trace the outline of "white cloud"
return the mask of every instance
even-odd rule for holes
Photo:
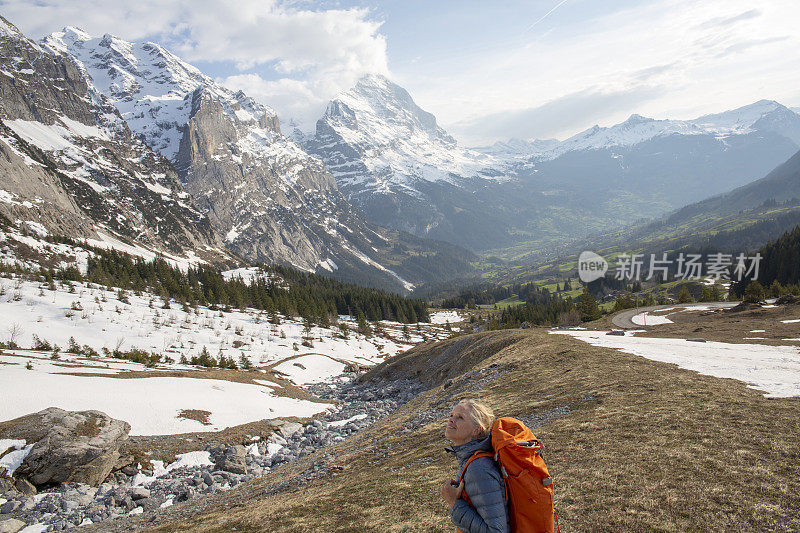
[[[224,77],[224,81],[277,109],[283,117],[294,115],[307,127],[312,110],[319,112],[321,102],[350,87],[360,77],[370,72],[387,73],[386,40],[379,32],[382,22],[370,20],[370,11],[361,8],[318,10],[304,9],[276,0],[240,0],[234,3],[217,0],[145,0],[133,2],[109,2],[101,0],[43,0],[34,4],[26,0],[5,0],[0,2],[4,15],[30,37],[38,38],[67,25],[77,26],[94,35],[110,33],[128,40],[151,40],[163,45],[189,62],[226,62],[235,66],[239,73]]]
[[[507,137],[493,127],[480,138],[480,121],[485,118],[504,121],[515,126],[515,134],[527,137],[564,137],[597,123],[604,125],[618,122],[634,112],[656,117],[691,118],[706,113],[734,108],[764,98],[796,105],[800,78],[800,41],[795,22],[800,19],[800,4],[793,0],[775,0],[759,3],[756,11],[749,0],[661,0],[618,11],[574,25],[557,11],[547,20],[555,26],[542,35],[521,37],[509,41],[502,49],[490,48],[485,53],[454,57],[428,65],[423,61],[406,68],[392,68],[396,78],[412,93],[420,106],[435,113],[444,127],[469,144],[490,142]],[[597,101],[592,108],[586,108],[583,122],[574,112],[565,118],[547,111],[564,107],[550,104],[589,94],[598,98],[579,98],[582,105]],[[627,93],[648,94],[648,98],[615,99],[612,106],[603,95],[623,95]]]
[[[269,81],[256,74],[249,73],[230,76],[217,81],[234,90],[240,90],[260,101],[267,103],[277,111],[282,125],[283,134],[291,134],[290,121],[294,121],[295,125],[305,132],[314,131],[315,121],[322,116],[329,100],[344,89],[354,84],[357,77],[353,76],[345,79],[331,80],[324,78],[319,78],[312,80],[300,80],[285,78]]]

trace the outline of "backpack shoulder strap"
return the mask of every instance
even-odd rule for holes
[[[471,463],[473,461],[481,457],[487,457],[494,458],[495,455],[487,451],[477,451],[469,458],[461,472],[459,479],[459,483],[462,481],[467,468]]]

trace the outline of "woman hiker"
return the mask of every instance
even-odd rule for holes
[[[453,522],[462,533],[498,533],[510,531],[504,481],[496,463],[492,457],[480,457],[471,461],[464,472],[466,463],[475,452],[482,451],[493,453],[490,431],[494,418],[492,410],[485,405],[473,400],[463,400],[453,407],[445,431],[445,436],[453,445],[449,452],[454,453],[459,463],[458,479],[444,481],[440,493],[450,508],[450,516]]]

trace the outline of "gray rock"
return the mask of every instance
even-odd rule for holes
[[[106,495],[109,491],[113,490],[113,486],[111,484],[107,483],[102,483],[98,488],[96,493],[95,496],[98,497],[102,497]]]
[[[119,449],[128,436],[130,425],[126,422],[114,419],[99,411],[71,412],[56,408],[50,408],[11,422],[13,428],[8,431],[11,435],[36,443],[17,471],[35,485],[50,483],[76,482],[97,485],[107,477],[120,455]]]
[[[13,518],[0,521],[0,533],[16,533],[26,526],[26,523],[20,520]]]
[[[134,500],[138,500],[150,497],[151,493],[149,489],[142,487],[132,487],[129,492],[130,497]]]
[[[0,514],[8,514],[14,511],[19,508],[22,504],[22,502],[15,500],[10,500],[0,505]]]
[[[225,455],[230,456],[243,457],[247,456],[247,452],[246,448],[242,445],[235,445],[226,449]]]
[[[13,480],[0,476],[0,495],[7,495],[5,496],[12,495],[18,493]]]
[[[225,454],[217,458],[215,463],[217,468],[223,470],[239,474],[245,474],[247,471],[247,452],[245,447],[240,445],[235,445],[226,449]]]
[[[136,507],[130,495],[129,495],[124,498],[122,502],[121,502],[126,511],[129,511]]]
[[[18,478],[14,486],[20,493],[28,495],[32,495],[37,493],[36,487],[32,484],[25,478]]]
[[[164,498],[149,497],[136,501],[137,505],[142,507],[145,512],[152,511],[159,508],[160,504],[164,502]]]
[[[273,420],[271,424],[276,428],[279,435],[285,439],[289,438],[298,432],[303,430],[303,425],[295,422],[290,422],[278,419],[279,420]]]

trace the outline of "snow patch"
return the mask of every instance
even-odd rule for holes
[[[638,314],[631,318],[631,322],[638,325],[646,325],[648,326],[672,323],[674,322],[665,316],[655,315],[648,314],[650,312],[644,312],[639,314]]]
[[[613,348],[653,360],[676,364],[683,368],[718,377],[738,379],[751,387],[765,392],[766,397],[787,397],[800,396],[800,349],[792,346],[771,346],[756,344],[735,344],[710,341],[703,343],[688,342],[684,339],[623,336],[610,336],[604,331],[576,331],[552,330],[551,334],[566,334],[593,345]]]

